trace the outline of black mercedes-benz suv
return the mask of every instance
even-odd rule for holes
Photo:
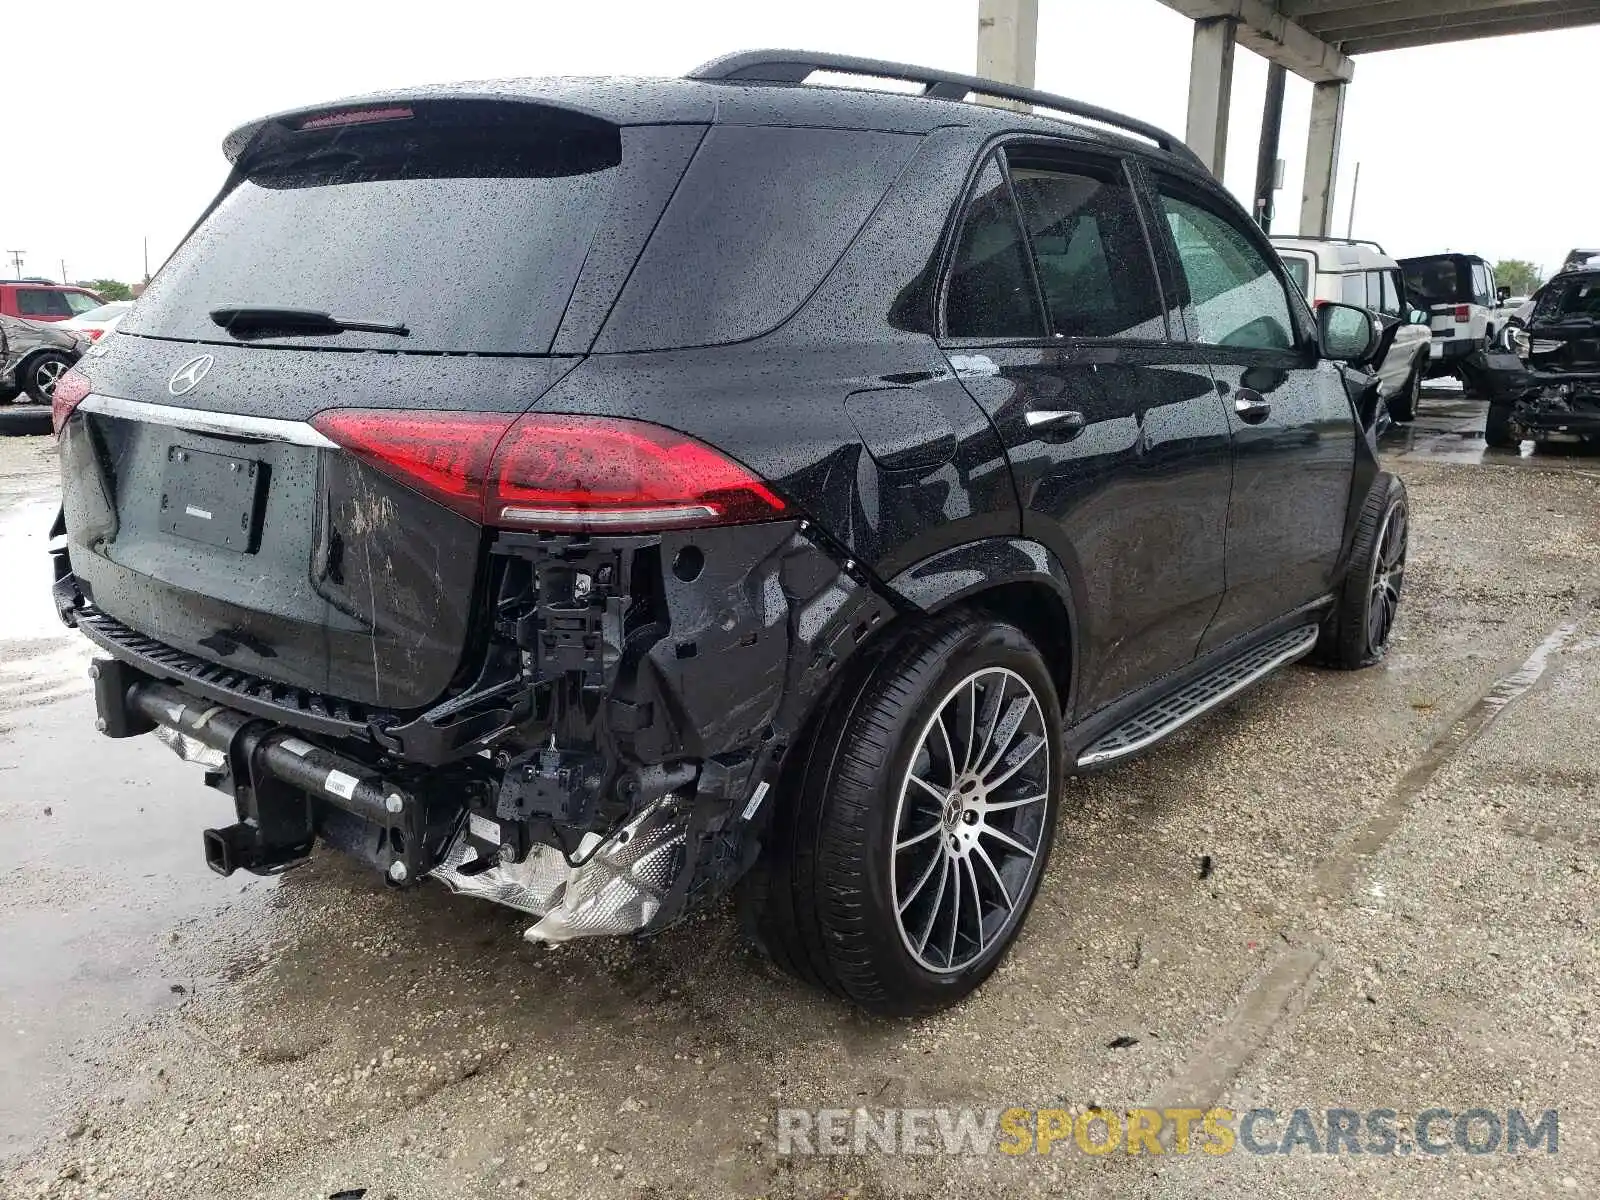
[[[543,80],[422,88],[294,111],[248,124],[226,139],[227,184],[129,316],[55,391],[65,497],[55,558],[57,609],[106,653],[93,666],[99,730],[115,738],[153,731],[235,801],[237,822],[202,835],[212,868],[272,873],[304,860],[319,839],[371,862],[400,888],[428,879],[529,912],[532,939],[653,932],[736,885],[753,935],[782,966],[877,1012],[914,1013],[954,1002],[982,982],[1018,932],[1044,872],[1065,777],[1134,755],[1282,665],[1312,653],[1340,668],[1375,662],[1390,637],[1406,559],[1406,494],[1378,465],[1362,412],[1363,365],[1380,351],[1370,313],[1330,303],[1312,316],[1265,238],[1189,152],[1161,130],[1059,97],[895,64],[785,52],[734,55],[676,81]],[[913,81],[914,95],[811,82],[818,71]],[[970,102],[993,94],[1071,119]]]

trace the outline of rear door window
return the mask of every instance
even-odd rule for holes
[[[1168,335],[1150,252],[1132,193],[1118,164],[1082,161],[1049,168],[1013,160],[1012,180],[1032,252],[1052,332],[1062,337],[1146,340],[1164,340]]]
[[[102,303],[88,293],[72,291],[61,293],[73,316],[83,316],[100,307]]]
[[[1340,279],[1340,303],[1364,307],[1368,304],[1368,289],[1365,273],[1354,272],[1342,275]]]
[[[595,118],[530,104],[453,102],[418,106],[414,117],[332,129],[269,129],[274,140],[248,150],[244,180],[226,194],[163,268],[118,332],[191,340],[229,341],[209,313],[238,305],[312,309],[350,320],[404,324],[409,336],[362,332],[281,339],[284,346],[461,353],[547,353],[592,243],[612,208],[639,198],[619,193],[619,180],[626,178],[623,131]],[[645,143],[633,159],[650,157],[649,126],[637,132]]]
[[[1025,239],[1009,187],[993,155],[980,173],[962,224],[945,296],[944,323],[946,336],[958,338],[1039,338],[1045,335],[1044,319],[1029,264]]]

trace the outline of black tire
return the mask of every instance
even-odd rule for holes
[[[1513,404],[1490,401],[1488,406],[1485,424],[1484,435],[1486,445],[1491,448],[1502,449],[1515,449],[1519,447],[1521,438],[1513,420]]]
[[[50,404],[56,381],[65,371],[70,369],[74,361],[70,356],[52,351],[47,351],[37,355],[24,364],[22,370],[22,380],[24,389],[31,400],[39,404]]]
[[[1335,607],[1324,622],[1313,654],[1316,662],[1339,669],[1357,669],[1376,664],[1386,653],[1401,598],[1409,528],[1409,513],[1406,489],[1397,477],[1386,472],[1378,474],[1363,504],[1354,541],[1352,560]]]
[[[1413,421],[1419,408],[1424,375],[1426,367],[1426,356],[1421,356],[1408,380],[1399,393],[1387,400],[1390,418],[1396,423],[1408,423]]]
[[[1034,645],[1016,627],[975,611],[960,610],[904,632],[884,647],[827,709],[804,752],[796,755],[765,853],[741,891],[745,924],[779,967],[879,1015],[908,1016],[944,1009],[968,995],[991,974],[1023,923],[1048,861],[1063,779],[1059,706],[1050,672]],[[976,747],[996,746],[988,776],[998,790],[977,796],[960,767]],[[1024,717],[1004,744],[1001,714],[1020,706]],[[935,717],[954,714],[941,749]],[[993,712],[989,742],[979,736],[983,713]],[[1012,794],[1012,789],[1041,789],[1037,802]],[[961,881],[948,901],[944,889],[952,873]],[[942,784],[913,786],[925,773]],[[965,895],[976,922],[959,907]],[[926,920],[920,951],[912,944]],[[1014,841],[997,841],[1003,828]]]

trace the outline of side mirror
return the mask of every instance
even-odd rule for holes
[[[1428,311],[1420,309],[1410,309],[1407,323],[1426,326],[1431,324],[1431,315]]]
[[[1368,310],[1354,306],[1329,302],[1316,309],[1323,357],[1360,366],[1368,365],[1373,361],[1380,343],[1379,326]]]
[[[1496,293],[1498,302],[1502,304],[1512,296],[1512,290],[1508,287],[1503,286],[1498,288]]]

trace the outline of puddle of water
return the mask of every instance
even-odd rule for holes
[[[56,616],[50,596],[51,570],[48,554],[48,532],[59,502],[47,487],[24,491],[20,498],[11,500],[0,512],[0,579],[6,580],[4,613],[0,615],[0,641],[66,636],[66,631]]]

